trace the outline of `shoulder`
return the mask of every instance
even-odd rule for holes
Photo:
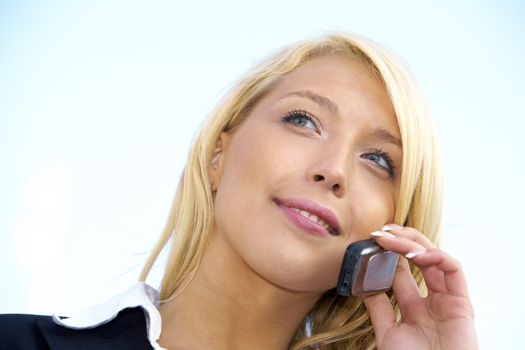
[[[42,320],[39,322],[52,322],[51,317],[46,316],[19,314],[0,314],[0,342],[2,345],[2,349],[8,349],[19,350],[17,349],[32,350],[49,349],[44,338],[36,325],[36,320]]]
[[[12,314],[8,315],[0,315],[0,349],[21,350],[63,350],[68,349],[89,350],[93,349],[102,350],[115,350],[119,349],[134,350],[148,350],[152,349],[146,333],[146,323],[144,311],[141,307],[122,309],[114,319],[107,323],[92,328],[80,329],[72,329],[56,324],[50,316]]]

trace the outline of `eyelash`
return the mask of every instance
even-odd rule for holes
[[[293,124],[293,125],[301,128],[305,128],[305,126],[304,125],[293,122],[293,120],[297,120],[301,118],[310,122],[315,126],[315,132],[319,134],[320,134],[320,129],[317,122],[316,122],[314,117],[306,111],[304,110],[292,110],[282,117],[282,121],[286,123]]]
[[[389,153],[382,150],[382,149],[378,148],[374,148],[369,151],[373,151],[372,152],[364,154],[363,156],[376,155],[383,157],[388,165],[388,169],[380,165],[380,166],[388,172],[389,176],[392,180],[394,180],[396,176],[396,168],[392,159]],[[380,164],[376,162],[378,165]]]
[[[284,116],[281,119],[283,122],[291,124],[300,128],[305,128],[304,124],[293,122],[301,118],[312,123],[315,127],[315,132],[320,134],[320,129],[314,118],[307,111],[303,110],[294,110],[289,112]],[[375,162],[380,166],[386,171],[388,172],[389,176],[392,180],[396,177],[396,169],[393,161],[389,153],[384,151],[379,148],[374,148],[369,151],[372,151],[363,155],[364,156],[377,155],[384,158],[389,168],[384,167]]]

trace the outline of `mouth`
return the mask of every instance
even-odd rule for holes
[[[325,236],[340,236],[340,227],[336,216],[330,209],[325,208],[310,200],[304,199],[279,199],[275,198],[274,201],[280,208],[284,210],[287,215],[294,223],[307,231],[316,235]]]

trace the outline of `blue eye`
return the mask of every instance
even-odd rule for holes
[[[288,123],[301,128],[305,128],[310,129],[318,133],[319,133],[319,129],[313,118],[309,113],[303,110],[294,110],[285,115],[282,119],[283,122]]]
[[[394,179],[396,175],[396,170],[393,162],[391,157],[390,157],[389,153],[385,152],[380,149],[373,149],[372,152],[362,156],[369,159],[380,166],[386,171],[387,171],[391,179]]]

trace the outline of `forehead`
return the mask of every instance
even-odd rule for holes
[[[354,58],[337,56],[322,56],[308,61],[281,78],[268,95],[269,100],[276,102],[290,98],[302,98],[307,101],[309,96],[305,96],[304,91],[310,91],[319,96],[325,97],[337,106],[337,110],[328,109],[344,118],[359,119],[363,122],[372,125],[380,124],[388,128],[395,133],[399,135],[397,121],[391,101],[383,83],[370,66]],[[332,107],[322,101],[318,100],[318,104],[327,107]]]
[[[290,79],[296,79],[307,78],[320,73],[333,77],[334,74],[342,79],[347,78],[351,78],[352,81],[359,80],[364,80],[378,84],[382,87],[381,79],[376,74],[374,68],[360,59],[348,56],[327,55],[325,56],[320,56],[306,61],[284,76]]]

